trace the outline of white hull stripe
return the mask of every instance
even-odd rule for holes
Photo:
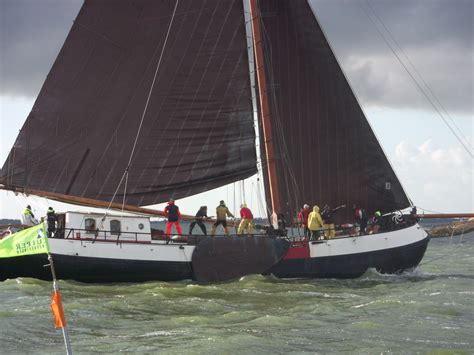
[[[310,255],[312,258],[332,256],[343,255],[347,255],[391,249],[415,243],[426,238],[427,234],[421,227],[416,224],[414,226],[399,230],[388,232],[361,236],[338,238],[321,242],[310,243]]]
[[[96,242],[67,239],[56,239],[52,238],[49,240],[51,253],[67,256],[75,256],[110,259],[130,260],[153,261],[190,262],[195,247],[194,245],[176,244],[150,244],[122,243],[95,241]]]

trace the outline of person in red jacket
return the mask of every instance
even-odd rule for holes
[[[298,221],[300,224],[300,225],[304,227],[304,236],[306,237],[310,237],[310,232],[308,228],[308,217],[311,211],[310,212],[310,207],[308,204],[304,204],[303,208],[302,208],[298,214]]]
[[[240,214],[240,215],[242,219],[239,225],[237,234],[240,235],[243,233],[244,229],[247,229],[249,234],[251,235],[253,231],[253,226],[252,222],[253,218],[253,215],[251,211],[247,206],[245,203],[241,205]]]
[[[174,200],[170,199],[167,206],[166,206],[164,210],[164,214],[168,219],[166,227],[166,232],[167,240],[169,240],[169,237],[171,233],[172,226],[175,225],[178,235],[181,235],[182,233],[181,227],[179,221],[181,217],[181,215],[178,206],[176,206]]]

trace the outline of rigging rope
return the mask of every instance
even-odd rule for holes
[[[144,109],[141,118],[132,149],[130,154],[129,159],[127,166],[115,191],[107,208],[103,218],[104,220],[112,204],[125,177],[126,179],[124,190],[124,194],[122,206],[122,211],[123,211],[125,203],[128,178],[129,169],[131,165],[136,147],[140,134],[141,130],[147,111],[152,92],[155,85],[157,76],[160,68],[164,52],[166,47],[170,32],[175,16],[179,1],[180,0],[176,0],[175,6],[173,12],[168,28],[164,42],[157,65],[155,71],[152,83],[150,87]]]
[[[177,0],[175,5],[168,29],[159,59],[154,75],[153,79],[148,95],[147,99],[141,119],[140,123],[135,139],[134,144],[132,149],[127,167],[127,171],[130,166],[133,158],[134,153],[138,140],[143,123],[147,110],[151,96],[161,64],[164,52],[166,47],[170,32],[174,19],[179,1]]]
[[[416,67],[402,48],[391,32],[384,23],[373,7],[368,0],[366,0],[369,7],[390,37],[392,41],[393,41],[405,58],[417,75],[425,87],[431,95],[441,108],[446,114],[453,124],[457,130],[459,135],[463,138],[465,143],[469,146],[470,149],[474,149],[472,145],[470,144],[468,140],[464,135],[455,121],[450,115],[444,106],[432,90]]]
[[[423,208],[424,207],[418,206],[417,205],[417,209],[419,209],[423,210],[424,213],[425,211],[437,214],[443,214],[442,212],[438,212]]]
[[[452,256],[449,254],[448,254],[428,260],[419,264],[418,267],[426,265],[431,263],[435,261],[443,259],[449,256]],[[455,249],[462,247],[462,235],[458,243],[454,244],[452,242],[453,235],[451,235],[450,240],[450,244],[449,242],[448,248]]]
[[[123,220],[124,208],[126,195],[127,191],[128,181],[129,173],[127,169],[126,175],[124,188],[124,192],[122,204],[121,217],[120,223],[121,225],[123,224]]]
[[[251,183],[250,199],[250,205],[253,206],[253,200],[254,186],[254,182]],[[258,209],[258,204],[257,207]]]
[[[269,216],[271,216],[272,211],[271,213],[269,206],[266,202],[266,197],[262,192],[262,187],[263,183],[262,183],[260,178],[257,178],[257,199],[259,207],[259,212],[265,211],[267,212],[261,213],[261,215],[264,219],[265,215],[265,213],[268,220],[269,221],[270,221]]]
[[[411,78],[417,87],[425,97],[458,141],[464,148],[473,160],[474,158],[474,154],[472,151],[472,146],[467,146],[463,139],[459,136],[449,124],[446,119],[436,105],[413,75],[392,46],[383,33],[369,14],[364,10],[365,14],[374,25],[377,31],[405,70]],[[431,94],[440,105],[443,109],[443,110],[447,112],[441,104],[434,93],[423,79],[420,74],[404,52],[389,30],[375,11],[368,0],[365,0],[369,8],[370,8],[374,15],[381,24],[392,40],[398,47],[408,60],[408,63],[413,67],[420,77],[422,81],[428,89]],[[466,141],[468,140],[464,138]]]
[[[234,181],[233,186],[233,208],[235,214],[236,212],[236,184]]]

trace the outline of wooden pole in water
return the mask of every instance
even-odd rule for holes
[[[253,43],[259,95],[261,119],[263,128],[263,137],[265,150],[260,153],[267,159],[262,159],[262,162],[267,162],[263,166],[266,170],[268,175],[270,195],[272,207],[272,223],[277,229],[277,214],[281,212],[281,206],[278,183],[278,177],[276,168],[275,153],[273,143],[272,126],[270,113],[265,70],[264,63],[264,58],[260,22],[260,15],[256,0],[249,0],[249,4],[252,27]]]
[[[64,341],[66,349],[66,353],[69,355],[72,354],[72,351],[66,323],[65,318],[58,286],[56,277],[52,255],[48,252],[48,258],[53,280],[53,294],[51,306],[54,318],[55,318],[55,327],[60,327],[62,331]]]

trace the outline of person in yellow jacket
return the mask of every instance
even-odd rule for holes
[[[30,205],[28,205],[24,211],[21,217],[21,220],[23,225],[32,226],[36,225],[39,223],[37,219],[35,217],[33,213]]]
[[[211,230],[211,236],[214,236],[218,225],[222,224],[225,234],[228,235],[229,233],[227,226],[227,219],[226,221],[227,216],[232,218],[234,217],[225,204],[226,203],[222,200],[221,200],[219,205],[216,209],[216,222],[212,225]]]
[[[308,229],[310,230],[311,234],[311,240],[315,240],[319,239],[320,235],[320,229],[323,225],[323,222],[320,214],[319,213],[320,208],[317,205],[313,206],[313,211],[309,214],[308,219]]]

